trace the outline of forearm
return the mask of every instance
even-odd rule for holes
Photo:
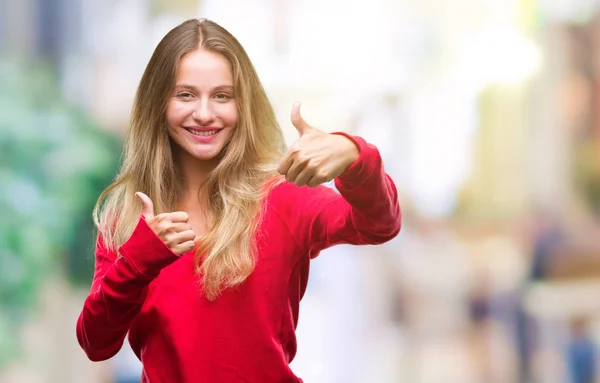
[[[91,360],[103,360],[112,357],[121,348],[124,337],[144,304],[150,283],[157,277],[162,269],[179,259],[150,229],[144,219],[140,219],[129,240],[119,248],[120,257],[105,248],[101,239],[99,239],[96,252],[96,269],[91,289],[77,323],[77,337],[81,346]]]
[[[361,233],[369,243],[379,243],[384,242],[396,236],[400,230],[401,224],[401,213],[396,186],[390,177],[385,173],[381,157],[376,147],[370,145],[361,138],[346,135],[356,143],[360,151],[358,160],[353,164],[341,175],[335,181],[336,187],[344,199],[349,205],[345,209],[355,230]],[[344,209],[341,205],[338,209]]]
[[[77,324],[77,336],[79,343],[90,359],[96,361],[108,359],[118,352],[122,345],[125,336],[135,318],[140,311],[146,298],[149,284],[153,278],[141,274],[135,267],[124,258],[119,258],[103,277],[98,280],[93,290],[87,298]]]

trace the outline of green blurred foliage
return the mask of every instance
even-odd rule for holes
[[[68,275],[73,284],[89,285],[93,271],[93,254],[95,234],[91,213],[98,195],[111,181],[118,165],[121,144],[118,139],[103,131],[82,111],[68,104],[61,96],[53,70],[43,64],[0,59],[0,366],[18,353],[18,327],[29,315],[33,315],[37,295],[45,277],[54,274]]]

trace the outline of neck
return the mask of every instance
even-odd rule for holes
[[[181,198],[185,200],[192,196],[203,196],[204,194],[202,188],[208,179],[210,172],[218,165],[218,160],[200,160],[183,151],[176,151],[174,154],[182,184],[182,189],[180,193]]]

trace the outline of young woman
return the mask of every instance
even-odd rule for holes
[[[302,382],[288,367],[296,352],[295,328],[298,322],[299,304],[307,284],[310,261],[323,249],[338,244],[379,244],[394,238],[400,230],[400,213],[395,186],[385,172],[377,149],[360,138],[341,133],[328,134],[311,127],[301,117],[298,103],[292,107],[291,119],[301,138],[287,151],[270,102],[244,49],[229,32],[209,20],[189,20],[170,31],[157,46],[143,75],[136,96],[121,169],[114,183],[101,194],[94,215],[98,231],[95,273],[90,292],[77,323],[77,340],[93,362],[111,358],[122,346],[126,334],[135,353],[143,363],[143,382]],[[339,192],[319,184],[333,180]]]

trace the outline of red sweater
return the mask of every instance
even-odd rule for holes
[[[193,251],[178,257],[161,241],[141,218],[129,240],[120,247],[121,258],[97,241],[95,272],[90,292],[77,323],[78,341],[91,361],[109,359],[119,351],[127,333],[132,348],[143,364],[143,382],[208,383],[224,382],[273,383],[302,382],[288,367],[296,353],[295,331],[298,321],[299,305],[307,285],[310,261],[322,250],[337,244],[379,244],[394,238],[400,231],[401,215],[395,186],[384,170],[378,150],[358,137],[348,136],[360,147],[359,159],[334,181],[340,194],[327,187],[308,188],[285,182],[275,187],[267,197],[265,214],[257,235],[258,258],[255,270],[239,288],[227,290],[214,302],[208,301],[199,290],[198,279],[194,272]]]

